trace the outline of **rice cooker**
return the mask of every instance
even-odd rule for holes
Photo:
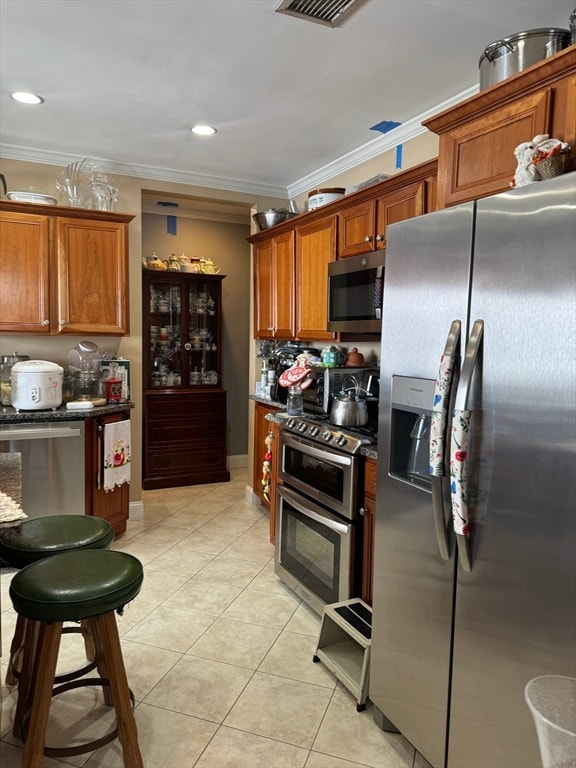
[[[11,383],[12,391],[11,395],[12,405],[16,410],[45,410],[58,408],[62,402],[63,367],[55,363],[41,360],[29,360],[16,363],[11,368]]]

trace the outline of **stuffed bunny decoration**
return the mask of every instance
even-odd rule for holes
[[[570,148],[568,144],[557,139],[552,138],[547,134],[542,134],[534,137],[532,141],[519,144],[514,151],[517,162],[517,167],[513,179],[509,184],[513,188],[527,185],[547,177],[544,169],[544,165],[540,166],[541,174],[539,170],[539,164],[546,160],[570,152]],[[558,172],[562,173],[561,164]],[[548,173],[548,177],[555,174]]]
[[[539,175],[534,162],[535,154],[537,150],[535,142],[524,142],[515,147],[514,154],[517,161],[517,166],[513,180],[509,183],[512,188],[525,186],[532,183],[538,179]]]

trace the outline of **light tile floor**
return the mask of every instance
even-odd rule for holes
[[[355,699],[321,663],[312,663],[321,621],[273,572],[273,548],[268,539],[268,518],[262,509],[245,502],[246,470],[235,470],[230,483],[144,492],[144,520],[129,522],[127,534],[118,538],[113,547],[137,556],[146,567],[142,591],[118,619],[129,683],[135,694],[139,740],[146,768],[411,768],[425,764],[401,735],[383,733],[373,722],[370,703],[364,713],[357,713]],[[49,729],[51,745],[84,741],[104,733],[114,719],[95,688],[82,688],[53,699]],[[21,766],[21,747],[10,733],[16,691],[3,684],[0,729],[0,762],[4,768]],[[122,766],[120,745],[115,741],[95,752],[75,757],[43,760],[45,768],[67,765],[106,768]],[[6,671],[7,651],[15,619],[7,592],[12,571],[2,569],[2,681]],[[64,667],[71,668],[81,659],[79,638],[71,634],[64,638],[60,656]],[[84,707],[93,709],[89,724]]]

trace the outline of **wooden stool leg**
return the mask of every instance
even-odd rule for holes
[[[18,679],[17,676],[20,671],[22,660],[22,655],[27,621],[25,617],[18,615],[13,638],[10,647],[8,669],[6,675],[6,684],[12,686],[16,684]]]
[[[62,622],[46,623],[41,622],[39,640],[39,651],[36,655],[32,684],[32,705],[29,728],[23,754],[22,768],[40,768],[42,763],[45,740],[45,735],[51,702],[53,685],[56,668],[62,630]],[[35,624],[39,622],[29,622]]]
[[[34,674],[34,668],[38,646],[38,640],[40,625],[39,623],[24,619],[26,629],[24,637],[24,643],[21,667],[19,671],[18,688],[18,694],[14,720],[13,733],[15,737],[22,739],[23,735],[22,721],[25,713],[31,705]]]
[[[92,640],[95,654],[94,658],[99,676],[107,680],[109,679],[109,672],[107,668],[104,649],[100,632],[100,627],[94,619],[89,619],[84,622]],[[112,706],[114,704],[111,691],[111,687],[103,684],[102,689],[105,705]]]
[[[93,639],[91,634],[89,622],[86,620],[82,620],[80,623],[82,635],[84,640],[86,659],[89,661],[95,661],[96,657],[95,649]]]
[[[122,654],[115,616],[113,611],[96,617],[92,621],[96,626],[96,635],[101,643],[117,720],[118,734],[122,747],[125,768],[144,768],[137,737],[137,728],[131,704],[130,695]]]

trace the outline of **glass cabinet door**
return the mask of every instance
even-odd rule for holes
[[[219,329],[220,307],[220,283],[210,283],[198,278],[188,284],[189,337],[186,345],[188,365],[187,378],[190,386],[213,386],[219,384],[221,375],[219,368],[220,354],[219,350],[220,336]]]
[[[144,372],[145,388],[158,389],[185,389],[221,386],[221,281],[224,276],[176,275],[167,272],[146,275],[144,279],[143,305],[144,315],[143,331],[146,361]]]
[[[155,388],[182,386],[182,343],[181,339],[182,323],[182,285],[177,281],[150,279],[148,285],[149,318],[148,331],[149,358],[150,362],[148,386]]]

